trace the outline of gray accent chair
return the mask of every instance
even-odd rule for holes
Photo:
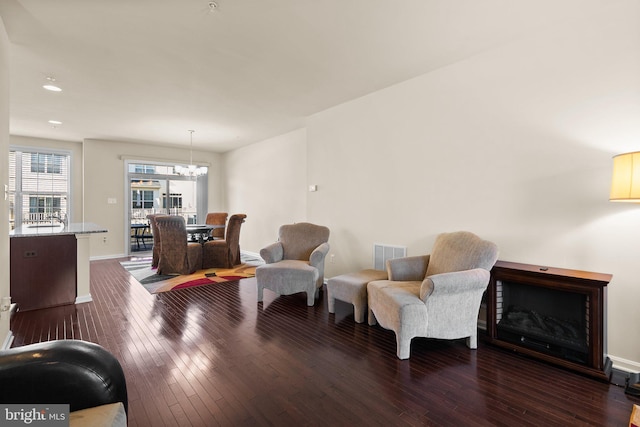
[[[256,268],[256,274],[258,302],[263,301],[263,289],[268,289],[279,295],[288,295],[300,292],[307,292],[307,306],[313,306],[324,280],[324,266],[325,258],[330,248],[328,242],[330,231],[327,227],[304,222],[294,224],[282,225],[279,230],[279,240],[263,249],[259,253],[266,263]]]
[[[388,280],[373,281],[367,284],[368,300],[368,323],[373,326],[378,322],[383,328],[395,331],[397,344],[397,355],[399,359],[409,359],[411,338],[420,337],[443,339],[467,338],[467,346],[472,349],[477,349],[477,320],[482,297],[490,278],[490,271],[498,258],[498,248],[494,243],[483,240],[474,234],[466,231],[441,234],[437,237],[430,255],[408,257],[387,260]]]

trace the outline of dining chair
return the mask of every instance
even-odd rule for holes
[[[213,225],[221,225],[225,226],[227,221],[228,216],[228,212],[215,212],[211,213],[208,213],[204,224]],[[213,229],[210,236],[211,240],[224,239],[225,235],[225,227]]]
[[[168,215],[155,217],[160,238],[160,250],[157,274],[190,274],[202,268],[202,257],[203,253],[201,243],[187,242],[187,235],[185,219],[181,216]]]
[[[224,240],[212,240],[208,241],[203,244],[203,268],[230,268],[241,263],[239,240],[241,226],[247,216],[244,214],[234,214],[229,219]]]
[[[157,227],[156,218],[160,216],[166,216],[166,214],[150,214],[146,216],[149,221],[149,224],[151,228],[151,233],[153,238],[152,257],[152,268],[158,267],[158,264],[160,252],[160,234]]]

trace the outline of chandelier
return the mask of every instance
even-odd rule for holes
[[[201,176],[207,173],[207,167],[199,167],[193,163],[193,134],[196,130],[187,130],[190,134],[190,161],[188,166],[176,165],[174,167],[174,172],[179,175],[183,176],[187,176],[194,177]]]

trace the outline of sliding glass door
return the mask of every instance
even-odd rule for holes
[[[206,217],[207,203],[207,174],[196,177],[180,176],[175,173],[173,165],[129,162],[127,182],[129,183],[128,217],[129,231],[129,253],[135,252],[150,251],[153,246],[153,239],[148,224],[147,214],[166,214],[183,216],[187,224],[203,223]]]

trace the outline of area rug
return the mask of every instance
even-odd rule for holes
[[[238,280],[255,276],[255,270],[259,262],[254,260],[243,260],[243,263],[230,269],[224,268],[214,268],[196,271],[195,273],[188,275],[158,275],[156,268],[151,267],[151,258],[139,258],[121,262],[121,264],[132,276],[137,281],[149,292],[153,294],[163,292],[186,288]]]

